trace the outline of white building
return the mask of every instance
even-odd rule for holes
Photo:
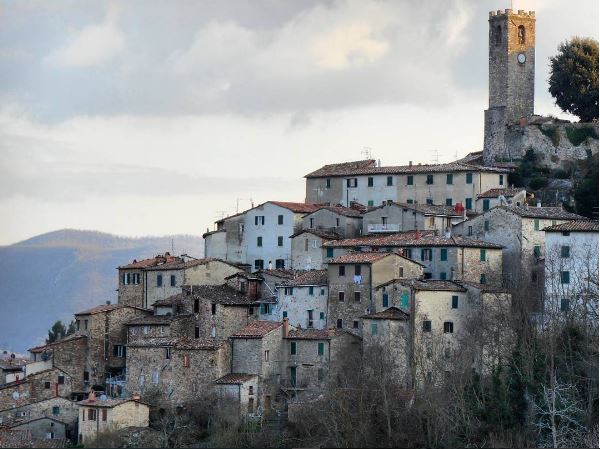
[[[500,189],[494,188],[482,193],[477,196],[476,204],[475,208],[476,212],[481,213],[491,209],[492,208],[498,206],[507,206],[513,205],[518,207],[524,205],[528,199],[533,198],[533,194],[528,193],[525,188],[508,188]]]
[[[581,220],[556,225],[545,228],[545,297],[544,305],[546,314],[554,314],[560,311],[566,315],[579,314],[580,319],[583,315],[593,314],[592,318],[597,322],[598,294],[598,258],[599,230],[597,221]]]

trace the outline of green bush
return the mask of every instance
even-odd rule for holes
[[[593,127],[588,127],[577,128],[573,127],[566,127],[565,130],[568,139],[573,146],[578,146],[585,141],[589,137],[596,139],[598,139],[598,135]]]
[[[553,127],[543,128],[542,125],[538,125],[539,130],[547,137],[550,139],[555,147],[558,147],[560,143],[560,135],[559,128],[555,126]]]
[[[529,187],[533,190],[538,190],[546,186],[548,182],[548,178],[541,176],[537,176],[533,178],[532,178],[529,184]]]
[[[567,171],[562,169],[557,169],[553,174],[553,178],[558,179],[567,179],[571,176],[570,175]]]

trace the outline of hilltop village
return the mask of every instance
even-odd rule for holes
[[[565,315],[585,296],[597,291],[598,223],[566,210],[561,203],[544,204],[526,187],[512,187],[508,178],[534,137],[544,143],[542,129],[553,120],[533,115],[535,13],[509,10],[490,12],[490,107],[485,113],[485,149],[450,163],[383,166],[374,159],[326,164],[305,176],[305,202],[268,201],[237,214],[220,219],[205,235],[204,259],[165,253],[148,259],[123,261],[116,278],[117,300],[75,313],[76,332],[48,344],[29,349],[30,360],[23,364],[9,358],[0,363],[0,441],[12,446],[59,447],[71,442],[90,446],[102,433],[120,431],[140,432],[151,428],[152,415],[168,404],[182,413],[191,401],[211,395],[232,408],[242,421],[282,425],[299,420],[297,411],[320,397],[334,385],[340,385],[358,365],[392,374],[400,386],[394,401],[411,405],[426,385],[434,385],[457,368],[485,376],[514,347],[515,335],[505,329],[503,320],[519,309],[542,327],[550,314]],[[577,147],[561,148],[561,160],[586,158],[585,145],[598,152],[597,140],[591,139]],[[554,124],[562,129],[571,125],[563,122]],[[546,143],[535,149],[543,155]]]

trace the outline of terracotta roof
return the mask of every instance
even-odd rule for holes
[[[499,208],[516,214],[524,218],[558,219],[571,220],[584,220],[585,217],[565,211],[562,207],[528,207],[506,206],[499,206],[490,210],[493,210]]]
[[[309,233],[321,238],[325,240],[336,240],[342,238],[340,235],[334,232],[321,229],[303,229],[296,232],[289,237],[292,238],[296,237],[305,233]]]
[[[289,330],[287,339],[302,340],[325,340],[330,338],[335,335],[335,332],[330,333],[328,329],[298,329],[294,330]]]
[[[220,262],[229,265],[233,267],[238,268],[236,265],[224,260],[216,258],[204,258],[202,259],[194,259],[186,261],[175,261],[156,266],[145,268],[144,271],[176,270],[187,269],[197,266],[206,265],[211,262]]]
[[[63,448],[67,446],[67,440],[62,438],[44,439],[46,438],[34,438],[30,429],[2,429],[0,432],[0,448]]]
[[[391,320],[407,320],[410,318],[410,314],[396,307],[391,307],[379,312],[373,313],[366,315],[364,315],[360,318],[368,319]]]
[[[119,304],[104,304],[79,312],[78,312],[73,315],[89,315],[108,312],[119,309],[126,308],[130,308],[144,311],[151,312],[151,310],[129,305]]]
[[[473,165],[459,162],[452,162],[444,164],[424,164],[397,166],[378,167],[373,164],[362,164],[356,165],[356,163],[336,164],[327,165],[304,176],[307,178],[333,177],[386,174],[425,173],[450,172],[480,172],[507,173],[511,170],[502,168]]]
[[[134,399],[125,399],[109,398],[105,400],[101,400],[98,396],[94,401],[89,401],[88,399],[77,402],[78,405],[97,407],[109,408],[113,407],[129,402],[134,401]],[[142,403],[144,402],[136,401],[142,404],[146,405],[148,404]]]
[[[28,349],[29,352],[35,353],[39,353],[43,352],[48,349],[58,345],[78,339],[87,338],[87,336],[79,334],[72,334],[60,340],[54,342],[39,346]]]
[[[220,384],[242,384],[253,379],[258,376],[254,374],[238,373],[230,373],[216,380],[215,383]]]
[[[544,228],[544,231],[549,232],[599,232],[599,225],[598,221],[588,220],[577,220],[551,226]]]
[[[202,234],[202,237],[205,238],[208,236],[218,233],[223,232],[225,233],[226,231],[226,229],[222,228],[224,229],[219,229],[211,231],[208,231]]]
[[[153,325],[170,325],[172,321],[181,317],[182,316],[157,315],[151,315],[147,316],[134,318],[123,324],[126,326],[130,326]]]
[[[125,345],[128,347],[172,347],[177,343],[177,338],[165,337],[155,337],[153,338],[146,338],[130,342]]]
[[[477,194],[477,198],[496,198],[501,195],[505,197],[512,197],[526,190],[525,188],[494,188],[486,191],[478,195]]]
[[[161,264],[170,263],[178,260],[183,261],[180,257],[170,255],[167,251],[164,255],[160,254],[152,258],[141,260],[140,261],[134,260],[132,263],[118,267],[120,269],[140,269],[152,267]]]
[[[279,321],[270,321],[258,320],[252,322],[242,329],[232,335],[232,338],[262,338],[270,332],[282,326],[284,324]]]
[[[416,290],[437,291],[445,291],[466,292],[466,289],[462,286],[452,281],[440,280],[430,280],[432,279],[425,280],[407,279],[405,280],[400,280],[399,283],[413,288]]]
[[[327,270],[311,270],[300,274],[293,279],[287,280],[276,286],[283,286],[281,287],[290,286],[303,286],[328,285],[328,274]]]
[[[437,236],[435,231],[419,231],[417,239],[417,231],[407,231],[398,233],[382,235],[371,235],[350,239],[342,239],[333,241],[323,242],[323,247],[360,247],[364,246],[375,247],[468,247],[480,248],[501,249],[501,245],[491,243],[460,236],[452,236],[448,238]]]
[[[456,210],[455,206],[440,205],[426,204],[411,204],[407,203],[391,202],[391,204],[396,206],[404,209],[413,210],[424,214],[425,215],[431,215],[454,216],[462,217],[463,213],[460,211]],[[383,204],[369,209],[368,213],[390,205],[390,204]]]
[[[238,217],[243,215],[246,214],[246,211],[242,211],[242,212],[237,213],[220,219],[215,221],[215,223],[218,223],[226,221],[230,219]]]
[[[453,282],[457,283],[456,284],[468,287],[472,287],[477,289],[484,293],[510,293],[509,291],[503,288],[496,286],[488,284],[482,284],[474,282],[461,280],[458,280]]]
[[[339,205],[335,205],[333,206],[322,206],[318,209],[310,214],[309,215],[324,209],[332,212],[339,215],[354,218],[362,218],[362,214],[359,210],[352,208],[346,207]]]
[[[183,300],[184,296],[182,293],[178,293],[167,298],[155,301],[152,305],[153,307],[162,306],[171,306],[176,303],[180,302]]]
[[[295,213],[302,213],[307,214],[315,211],[318,209],[323,207],[323,204],[317,204],[305,203],[293,202],[271,201],[266,202],[276,205],[289,210]]]
[[[299,270],[283,269],[263,269],[254,273],[254,275],[267,275],[281,278],[290,279],[294,278]]]
[[[64,425],[68,425],[68,423],[64,421],[54,418],[56,417],[44,416],[40,416],[36,417],[18,418],[8,422],[2,422],[1,425],[7,428],[11,428],[37,421],[44,419],[47,419]]]
[[[227,341],[223,341],[208,339],[193,339],[186,337],[182,337],[175,342],[173,346],[175,349],[182,350],[217,350],[222,347],[227,345]]]
[[[257,304],[256,300],[244,295],[228,285],[224,284],[225,285],[205,285],[193,286],[193,291],[192,298],[207,299],[215,303],[225,305],[229,305],[252,306]]]

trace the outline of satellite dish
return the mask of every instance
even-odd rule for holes
[[[14,393],[13,391],[12,397],[14,400],[18,400],[20,395],[19,396],[19,392],[15,391]]]
[[[14,353],[13,352],[10,356],[11,359],[15,359],[16,357]]]
[[[106,395],[104,394],[102,394],[99,399],[103,401],[106,401],[108,399]]]

